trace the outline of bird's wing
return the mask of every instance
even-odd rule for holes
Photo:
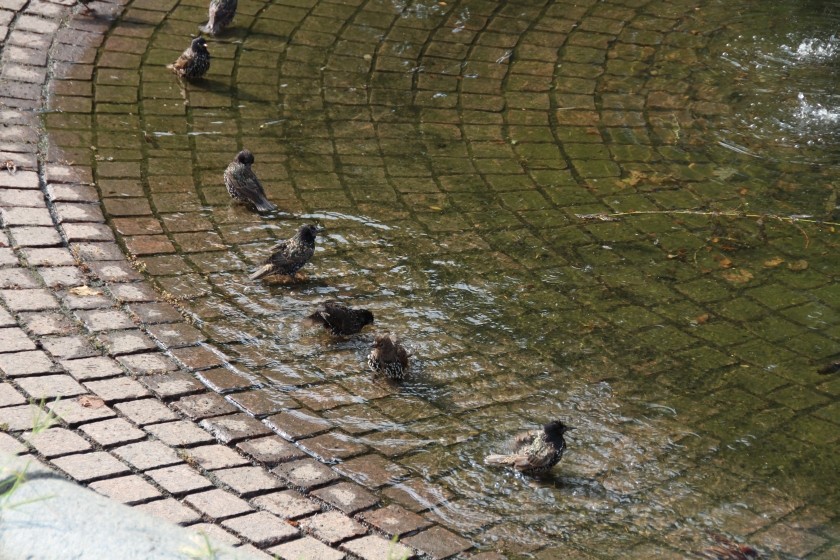
[[[289,240],[281,240],[274,244],[269,250],[273,253],[282,251],[283,252],[288,253]]]
[[[554,456],[554,451],[551,446],[542,446],[534,452],[517,454],[513,464],[516,469],[522,471],[543,468],[551,465],[551,462]]]
[[[513,448],[515,451],[519,451],[523,448],[532,444],[539,433],[531,431],[519,434],[514,438],[513,443]]]
[[[242,176],[243,181],[241,186],[246,190],[257,195],[264,196],[264,190],[259,180],[256,175],[252,170],[248,169]]]

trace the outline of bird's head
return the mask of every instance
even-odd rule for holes
[[[544,425],[543,428],[547,436],[551,439],[557,439],[562,438],[563,434],[573,429],[572,427],[566,426],[561,420],[556,420]]]
[[[191,51],[196,52],[208,51],[207,46],[206,40],[200,36],[193,39],[191,43]]]
[[[250,165],[254,163],[255,159],[253,154],[249,149],[244,149],[237,154],[236,159],[238,162],[246,165]]]
[[[314,225],[308,224],[300,227],[296,235],[303,241],[309,243],[313,243],[315,240],[317,235],[323,231]]]
[[[368,310],[364,309],[360,311],[360,316],[362,320],[363,325],[368,325],[374,323],[374,316],[372,312]]]
[[[376,335],[374,339],[373,348],[384,349],[391,348],[395,345],[389,332],[385,334]]]

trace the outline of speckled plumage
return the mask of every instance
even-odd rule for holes
[[[532,475],[544,474],[560,461],[566,446],[563,434],[570,429],[558,420],[544,425],[542,429],[525,432],[516,436],[513,443],[513,453],[504,455],[490,455],[485,458],[485,464],[496,465],[513,466],[517,471]]]
[[[209,20],[204,26],[200,27],[201,31],[208,34],[215,35],[219,33],[232,22],[237,8],[237,0],[212,0],[209,6]]]
[[[252,207],[261,212],[277,210],[277,206],[269,201],[259,180],[251,167],[254,161],[254,155],[246,149],[239,152],[236,157],[226,168],[223,175],[226,188],[231,197]]]
[[[355,334],[362,330],[365,326],[374,322],[374,316],[369,310],[351,308],[336,301],[327,301],[322,308],[313,313],[306,318],[305,323],[308,326],[320,325],[333,334],[338,336]]]
[[[278,242],[272,248],[272,253],[260,268],[250,275],[250,279],[255,280],[273,274],[292,276],[312,258],[315,248],[315,240],[319,230],[313,225],[305,225],[300,227],[296,234],[290,239]]]
[[[210,64],[210,54],[206,45],[206,40],[202,37],[197,37],[192,40],[191,44],[179,57],[174,63],[167,66],[167,68],[173,71],[180,77],[190,79],[197,79],[202,77],[209,70]]]
[[[373,348],[367,358],[368,365],[374,372],[382,374],[392,379],[399,380],[404,379],[407,373],[409,353],[405,349],[396,337],[390,334],[382,334],[375,337]]]

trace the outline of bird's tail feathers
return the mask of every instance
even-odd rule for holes
[[[255,205],[256,209],[261,212],[265,212],[277,210],[277,206],[266,199],[264,198],[256,202]]]
[[[271,274],[273,268],[271,264],[265,264],[260,268],[255,271],[248,276],[252,280],[256,280],[268,275]]]
[[[485,457],[485,464],[492,465],[512,465],[515,463],[516,457],[512,455],[504,455],[495,454]]]

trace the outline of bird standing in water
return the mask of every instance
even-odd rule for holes
[[[270,275],[292,276],[312,258],[315,248],[315,240],[319,230],[313,225],[303,225],[291,239],[279,241],[272,248],[272,253],[260,268],[250,275],[250,279],[255,280]]]
[[[380,335],[376,335],[372,349],[367,358],[368,365],[374,372],[384,374],[390,379],[401,380],[405,378],[408,365],[408,358],[409,354],[401,344],[396,336],[387,333]]]
[[[333,335],[349,335],[357,333],[365,326],[374,322],[374,316],[369,310],[363,309],[356,309],[348,307],[336,301],[326,301],[323,308],[318,310],[306,318],[304,322],[308,326],[322,325],[326,329],[330,331]]]
[[[237,0],[212,0],[209,6],[209,19],[206,25],[200,27],[201,31],[208,34],[215,35],[219,33],[232,22],[237,8]]]
[[[224,182],[228,192],[232,198],[255,208],[261,212],[277,210],[277,206],[267,200],[263,187],[251,167],[254,162],[254,154],[246,149],[242,149],[224,171]]]
[[[537,475],[546,473],[561,460],[566,445],[563,434],[573,428],[566,427],[562,421],[557,420],[544,425],[542,429],[525,432],[516,436],[513,445],[513,453],[504,455],[490,455],[485,458],[485,463],[491,465],[513,466],[519,472],[531,475]]]
[[[174,63],[166,67],[182,78],[195,79],[201,78],[209,70],[210,64],[210,54],[207,48],[206,40],[202,37],[197,37],[192,40],[191,44],[178,58]]]

